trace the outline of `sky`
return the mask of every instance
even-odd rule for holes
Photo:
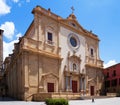
[[[72,12],[71,7],[73,6],[75,10],[74,9],[74,13],[77,18],[77,20],[81,26],[85,29],[89,31],[92,30],[92,32],[98,36],[100,40],[99,47],[100,57],[104,62],[104,67],[107,67],[115,64],[120,62],[120,46],[119,48],[120,42],[120,8],[119,3],[120,5],[120,0],[0,0],[0,29],[4,30],[3,40],[4,54],[4,58],[10,54],[12,53],[14,43],[18,42],[19,37],[23,36],[27,30],[32,21],[34,17],[32,13],[31,13],[33,9],[34,8],[38,5],[46,9],[50,8],[52,12],[63,18],[67,18]]]

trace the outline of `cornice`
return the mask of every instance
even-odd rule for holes
[[[65,26],[71,30],[75,31],[75,32],[80,34],[84,36],[92,38],[98,41],[100,41],[98,37],[96,37],[98,36],[88,31],[81,26],[76,19],[72,19],[66,18],[68,19],[63,19],[63,18],[51,12],[49,8],[49,10],[47,10],[39,6],[35,6],[37,7],[33,9],[32,12],[34,15],[35,13],[44,15],[52,19],[53,19],[59,23],[61,23],[61,26]],[[74,21],[80,28],[81,29],[77,29],[71,26],[66,22],[63,21]]]
[[[48,52],[41,50],[36,50],[31,48],[27,49],[29,48],[23,48],[20,50],[24,51],[28,51],[32,53],[39,54],[42,56],[43,56],[56,59],[62,60],[62,58],[58,55]]]
[[[103,67],[100,67],[95,65],[89,64],[85,64],[86,67],[91,67],[99,69],[103,69]]]
[[[85,37],[89,37],[98,41],[100,41],[98,37],[97,37],[91,33],[87,31],[84,29],[84,31],[82,31],[73,27],[68,24],[64,22],[61,22],[60,20],[61,26],[64,25],[62,26],[66,27],[71,30]]]

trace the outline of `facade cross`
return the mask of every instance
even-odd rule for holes
[[[75,10],[73,6],[71,8],[72,12],[73,14]]]

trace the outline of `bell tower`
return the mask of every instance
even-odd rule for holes
[[[2,68],[3,58],[3,33],[4,31],[0,29],[0,72]]]

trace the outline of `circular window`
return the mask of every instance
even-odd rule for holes
[[[74,33],[70,33],[68,37],[68,44],[69,46],[73,51],[77,51],[80,45],[79,37],[75,34]]]
[[[78,46],[77,45],[77,40],[73,37],[71,37],[70,40],[71,45],[74,47]]]

